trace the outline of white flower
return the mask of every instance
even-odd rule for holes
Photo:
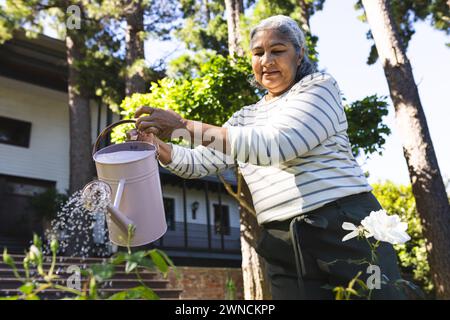
[[[345,222],[342,224],[342,228],[345,230],[352,231],[346,235],[342,240],[342,241],[346,241],[353,238],[359,236],[357,235],[362,235],[368,238],[372,236],[367,230],[365,230],[363,226],[355,226],[353,223]]]
[[[41,254],[40,250],[34,245],[31,245],[29,250],[30,260],[34,261],[35,260],[39,258]]]
[[[406,242],[410,240],[410,236],[406,233],[407,227],[407,223],[401,221],[398,215],[387,215],[386,210],[380,210],[378,211],[372,211],[369,216],[368,216],[361,221],[361,225],[371,234],[373,235],[375,239],[381,241],[388,242],[392,244],[401,244]]]

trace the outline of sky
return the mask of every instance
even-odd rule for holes
[[[355,11],[353,7],[356,0],[326,0],[323,10],[312,15],[310,23],[312,32],[319,37],[317,50],[319,54],[319,68],[333,75],[338,82],[340,88],[349,102],[374,94],[389,96],[389,90],[380,61],[370,67],[365,63],[372,43],[365,38],[370,26],[356,19],[360,12]],[[450,74],[450,50],[445,45],[450,39],[441,31],[435,30],[425,22],[416,22],[415,27],[416,31],[409,44],[407,55],[410,60],[417,85],[440,168],[444,181],[450,180],[450,150],[448,140],[449,135],[445,128],[450,117],[450,82],[447,78]],[[402,149],[401,141],[395,122],[395,115],[392,103],[389,97],[389,115],[384,118],[384,122],[388,125],[392,132],[387,138],[382,155],[372,154],[368,159],[361,157],[357,159],[364,171],[370,172],[369,183],[388,180],[403,184],[409,184],[409,177]],[[173,58],[184,52],[184,45],[178,42],[163,42],[155,40],[146,40],[145,49],[146,60],[149,65],[154,65],[157,60],[162,58],[167,59]],[[49,31],[50,37],[53,32]]]

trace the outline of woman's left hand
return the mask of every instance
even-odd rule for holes
[[[152,133],[156,135],[161,139],[170,139],[173,131],[185,127],[185,120],[177,113],[170,109],[166,110],[161,109],[147,106],[143,106],[138,109],[135,113],[135,118],[138,118],[136,122],[136,127],[139,131],[148,133]],[[148,114],[148,116],[140,116],[144,114]]]

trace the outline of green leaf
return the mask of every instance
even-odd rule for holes
[[[139,251],[134,253],[130,256],[129,261],[133,261],[139,263],[146,255],[147,254],[146,251]]]
[[[14,264],[14,259],[8,254],[7,249],[8,248],[4,248],[3,257],[3,262],[9,266],[12,267],[14,267],[15,263]]]
[[[181,275],[171,259],[169,257],[164,251],[157,249],[155,249],[164,259],[169,265],[175,273],[176,277],[179,278],[180,278]]]
[[[97,294],[97,284],[96,279],[95,277],[91,277],[89,281],[89,298],[94,300],[97,299],[98,295]]]
[[[139,266],[143,267],[147,269],[153,270],[155,266],[153,262],[153,261],[148,258],[144,258],[140,260]]]
[[[124,263],[129,257],[128,253],[122,252],[118,252],[110,260],[112,264],[117,265]]]
[[[17,300],[21,297],[17,295],[16,296],[0,297],[0,301],[3,300]]]
[[[159,300],[159,296],[154,293],[151,289],[146,286],[139,286],[128,290],[128,294],[130,299],[137,299],[141,298],[149,300]]]
[[[123,291],[116,293],[112,295],[109,298],[108,296],[108,300],[125,300],[128,296],[128,292],[126,291]]]
[[[102,281],[109,279],[114,275],[115,270],[115,266],[110,264],[97,264],[91,266],[92,273],[96,278],[97,280]]]
[[[35,286],[32,282],[28,282],[26,283],[20,287],[19,288],[20,291],[25,294],[28,295],[32,293],[35,287]]]
[[[168,270],[168,266],[165,260],[161,254],[157,251],[155,250],[151,250],[149,253],[153,262],[159,270],[165,274],[166,274]]]
[[[125,267],[125,272],[128,273],[132,272],[138,265],[138,263],[137,262],[127,261]]]
[[[25,300],[40,300],[39,296],[38,296],[34,294],[30,294],[26,296]]]
[[[41,249],[42,245],[42,241],[40,237],[35,233],[33,236],[33,244],[39,249]]]

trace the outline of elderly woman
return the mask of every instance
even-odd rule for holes
[[[347,122],[337,83],[329,74],[318,72],[308,58],[304,35],[294,20],[284,16],[274,16],[260,22],[250,33],[250,43],[254,81],[268,92],[261,100],[237,111],[221,128],[187,119],[170,110],[142,107],[136,113],[139,139],[151,141],[159,146],[160,163],[173,173],[184,178],[197,178],[216,173],[237,164],[250,190],[259,223],[264,229],[256,251],[265,259],[274,299],[333,299],[332,287],[346,286],[359,270],[363,272],[361,279],[366,279],[375,272],[367,272],[367,267],[343,261],[350,259],[370,259],[370,250],[367,242],[356,239],[343,242],[342,238],[349,232],[342,229],[343,221],[357,224],[372,211],[382,208],[371,192],[371,188],[352,154],[347,134]],[[392,282],[400,277],[395,254],[391,245],[384,243],[378,249],[380,273]],[[382,284],[373,290],[372,298],[393,299],[403,298],[403,294],[379,277]],[[191,149],[159,140],[183,135],[189,138],[196,134],[202,138],[198,146]]]

